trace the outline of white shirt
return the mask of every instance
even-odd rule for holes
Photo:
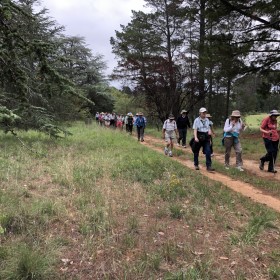
[[[173,130],[177,129],[177,125],[175,120],[172,120],[168,119],[164,122],[163,126],[163,130],[164,129],[167,131],[175,131]]]

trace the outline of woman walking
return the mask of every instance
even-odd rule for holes
[[[203,151],[205,152],[206,158],[206,163],[207,171],[211,172],[215,170],[215,169],[211,167],[212,163],[211,157],[210,142],[211,129],[210,125],[209,120],[206,116],[206,112],[207,112],[206,108],[203,107],[199,109],[199,117],[197,117],[194,121],[193,125],[194,133],[194,141],[192,146],[192,150],[194,154],[194,165],[196,170],[199,170],[199,160],[198,160],[200,148],[203,147]]]
[[[264,118],[262,122],[260,127],[260,131],[261,131],[267,153],[262,157],[260,159],[260,163],[259,167],[261,171],[262,170],[264,169],[264,165],[268,160],[268,172],[274,173],[278,172],[275,169],[275,164],[277,156],[279,143],[279,132],[277,129],[277,118],[280,114],[277,110],[271,110],[269,116],[265,118]]]
[[[171,157],[173,156],[172,152],[173,148],[173,142],[176,138],[177,135],[178,137],[177,125],[173,114],[170,114],[168,119],[164,122],[162,130],[163,136],[163,140],[164,138],[167,143],[166,146],[164,149],[164,151],[165,155],[169,155]]]
[[[236,168],[240,171],[244,171],[243,166],[242,153],[242,149],[239,137],[240,133],[240,132],[244,130],[245,126],[241,119],[241,116],[240,111],[236,110],[232,112],[231,117],[227,119],[224,126],[224,136],[223,141],[225,148],[225,168],[229,170],[230,160],[231,148],[233,147],[235,151],[236,155]]]

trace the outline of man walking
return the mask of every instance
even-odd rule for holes
[[[178,142],[177,144],[179,147],[181,139],[182,141],[182,145],[185,149],[186,147],[186,142],[187,132],[187,128],[188,128],[192,127],[190,125],[189,119],[187,115],[187,111],[186,110],[182,110],[181,112],[181,116],[179,116],[176,122],[179,134]]]

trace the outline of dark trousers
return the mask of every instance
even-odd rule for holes
[[[186,146],[186,140],[187,132],[187,128],[183,128],[185,129],[178,129],[179,135],[178,141],[179,145],[181,140],[182,140],[182,146]]]
[[[206,167],[211,167],[212,162],[211,157],[211,153],[210,142],[209,140],[205,140],[205,141],[194,142],[193,146],[194,160],[194,165],[197,166],[199,165],[199,159],[198,161],[199,156],[199,152],[201,147],[203,147],[203,150],[205,154],[206,158]]]
[[[141,140],[142,142],[144,139],[144,127],[141,127],[137,126],[137,130],[138,140],[142,139]]]
[[[259,159],[264,162],[268,161],[269,162],[268,166],[268,170],[270,171],[274,170],[274,166],[277,156],[278,150],[279,140],[277,141],[273,141],[269,139],[265,138],[263,138],[265,146],[267,152],[264,156]]]
[[[132,134],[133,126],[133,124],[127,124],[126,126],[127,132],[130,132],[128,133]]]

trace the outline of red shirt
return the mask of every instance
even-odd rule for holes
[[[278,141],[279,139],[279,137],[277,129],[277,120],[273,121],[270,117],[266,117],[262,122],[261,124],[261,128],[267,131],[271,131],[271,134],[263,133],[261,137],[269,139],[273,141]]]

